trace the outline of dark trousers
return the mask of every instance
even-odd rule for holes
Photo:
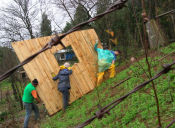
[[[67,107],[69,102],[70,94],[69,89],[65,89],[60,91],[62,93],[63,107],[65,110]]]
[[[32,111],[32,109],[33,111],[34,109],[35,117],[36,122],[39,117],[39,110],[36,104],[32,103],[25,103],[24,101],[24,106],[26,110],[26,113],[24,121],[24,128],[28,128],[28,124]]]

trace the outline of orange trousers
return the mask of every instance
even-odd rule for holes
[[[109,78],[113,78],[115,75],[116,74],[115,70],[115,66],[116,65],[112,64],[111,65],[108,70],[107,70],[103,72],[99,72],[97,75],[97,86],[98,86],[105,80]],[[105,77],[104,78],[104,76],[105,76]]]

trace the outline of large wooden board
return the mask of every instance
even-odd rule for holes
[[[96,87],[97,62],[97,54],[94,49],[94,46],[95,42],[98,38],[97,34],[96,33],[93,29],[89,29],[89,30],[78,31],[71,34],[65,37],[62,41],[63,43],[66,47],[71,45],[71,46],[79,61],[80,62],[72,67],[73,73],[70,77],[71,88],[70,93],[70,101],[71,103],[77,99],[81,97],[92,90]],[[52,73],[57,74],[59,70],[59,66],[56,59],[54,55],[57,51],[62,49],[62,46],[58,45],[59,46],[54,46],[53,48],[42,53],[29,63],[24,66],[24,68],[28,76],[31,81],[35,78],[37,78],[39,82],[39,84],[37,88],[37,91],[41,99],[44,103],[46,108],[47,109],[49,114],[52,115],[59,111],[62,107],[62,98],[61,94],[57,89],[57,85],[58,81],[56,81],[56,82],[52,80]],[[12,43],[12,47],[13,47],[20,61],[20,62],[24,60],[28,57],[40,50],[44,45],[50,41],[51,37],[49,36],[47,37],[37,38],[35,39],[23,41],[16,42]]]

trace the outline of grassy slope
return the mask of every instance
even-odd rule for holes
[[[65,114],[61,112],[57,113],[54,117],[49,117],[43,121],[41,127],[44,128],[70,128],[74,127],[83,122],[92,116],[94,112],[98,111],[97,104],[98,104],[97,91],[98,90],[100,97],[100,104],[103,106],[113,101],[113,100],[122,96],[131,90],[137,85],[147,79],[143,74],[143,70],[139,67],[137,63],[135,63],[127,69],[117,74],[115,78],[108,80],[101,85],[96,89],[90,93],[84,96],[80,99],[74,102],[67,110]],[[128,98],[113,109],[110,116],[107,116],[101,120],[96,119],[89,125],[85,128],[117,128],[115,127],[122,128],[150,128],[157,127],[156,109],[155,102],[153,95],[153,91],[150,84],[144,88],[136,93],[128,97]],[[162,122],[163,127],[167,126],[171,120],[175,117],[175,103],[174,99],[175,97],[174,91],[175,85],[175,74],[172,70],[171,72],[167,74],[162,76],[157,80],[155,82],[157,87],[158,95],[160,106],[160,111]],[[162,63],[169,63],[173,61],[170,57],[161,62],[151,61],[151,62],[154,67],[152,70],[154,74],[160,70]],[[128,77],[128,72],[132,72],[132,78],[126,82],[115,89],[111,89],[111,87],[120,81]],[[160,51],[165,54],[172,52],[175,48],[175,42],[167,47]],[[144,59],[138,62],[147,70]],[[159,57],[153,57],[149,60],[153,60],[161,58],[161,56],[157,56]],[[171,127],[175,127],[175,125]]]

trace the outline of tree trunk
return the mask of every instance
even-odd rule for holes
[[[175,22],[174,15],[172,13],[171,16],[173,26],[174,34],[173,33],[174,36],[174,40],[175,38]]]

